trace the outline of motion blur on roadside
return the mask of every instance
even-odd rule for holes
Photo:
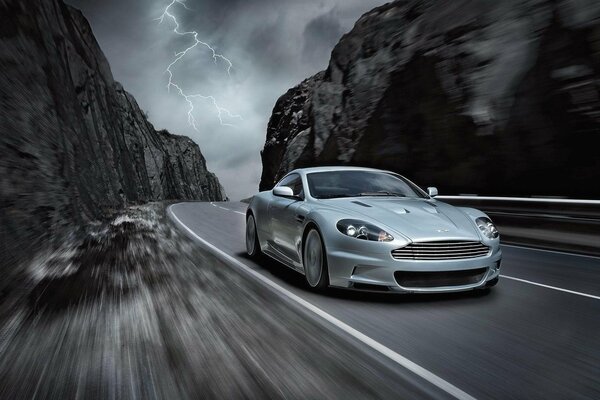
[[[26,269],[23,279],[0,303],[0,399],[57,398],[147,399],[248,398],[391,398],[399,389],[366,359],[356,360],[328,330],[294,311],[276,296],[203,251],[165,220],[163,203],[129,208],[109,222],[90,226],[82,236],[68,240],[54,252],[38,256]],[[406,396],[418,394],[406,388]]]

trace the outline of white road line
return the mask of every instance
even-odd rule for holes
[[[213,206],[217,207],[224,210],[231,211],[235,213],[240,214],[245,216],[246,214],[246,213],[239,211],[227,208],[217,205],[213,202],[209,203]]]
[[[241,269],[264,284],[317,315],[366,345],[392,360],[403,367],[447,393],[458,399],[471,400],[475,400],[475,398],[426,369],[408,359],[357,330],[295,294],[281,286],[215,246],[199,236],[182,222],[175,214],[172,209],[176,204],[169,206],[168,211],[178,224],[196,239],[214,252]]]
[[[500,245],[503,247],[510,247],[536,251],[545,252],[563,255],[570,256],[589,258],[596,259],[600,260],[600,256],[587,255],[575,253],[571,253],[563,251],[550,250],[538,248],[524,246],[505,244]]]
[[[597,296],[581,292],[566,289],[548,285],[535,282],[515,277],[504,275],[499,275],[504,278],[517,281],[545,288],[559,291],[571,294],[577,295],[594,299],[600,300],[600,296]]]

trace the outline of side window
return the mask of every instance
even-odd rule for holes
[[[304,198],[304,192],[302,182],[302,180],[300,176],[296,174],[293,174],[286,177],[279,182],[276,186],[285,186],[290,187],[293,191],[294,195],[300,196],[300,197]]]

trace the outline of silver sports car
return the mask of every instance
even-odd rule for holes
[[[498,231],[488,216],[479,210],[452,206],[435,199],[438,189],[430,187],[426,193],[409,180],[393,172],[356,167],[324,167],[300,169],[290,172],[270,191],[261,192],[252,199],[247,212],[246,245],[248,254],[254,258],[265,254],[303,274],[309,286],[315,289],[322,289],[330,286],[372,291],[415,292],[447,292],[489,287],[497,284],[501,260]]]

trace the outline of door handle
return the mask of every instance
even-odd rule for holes
[[[305,218],[305,216],[301,215],[296,215],[296,221],[301,223],[304,222]]]

